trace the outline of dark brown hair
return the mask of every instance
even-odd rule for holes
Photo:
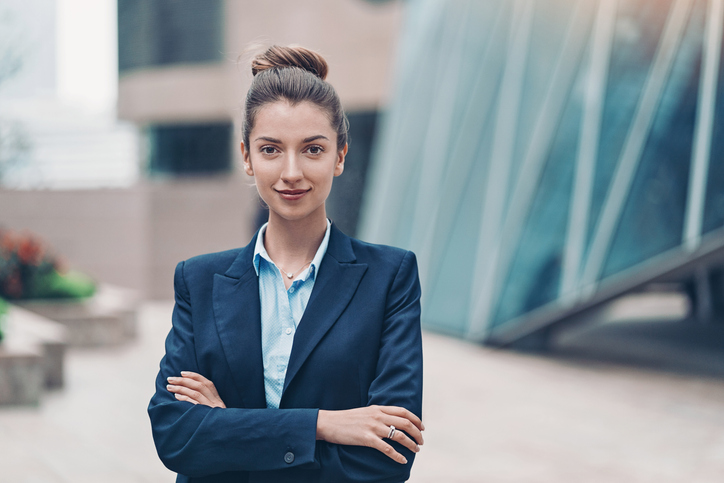
[[[245,114],[242,131],[244,144],[248,147],[250,134],[254,126],[257,113],[267,103],[285,100],[293,105],[303,102],[311,102],[323,110],[329,118],[332,128],[337,132],[337,146],[341,151],[348,142],[348,122],[336,91],[325,79],[328,71],[328,65],[320,54],[299,46],[279,46],[275,45],[253,58],[251,65],[254,77],[246,97]]]

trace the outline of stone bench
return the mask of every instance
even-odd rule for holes
[[[64,325],[68,331],[68,341],[70,345],[90,347],[121,344],[136,337],[137,315],[139,299],[135,291],[105,284],[101,284],[95,295],[86,299],[76,300],[49,299],[43,300],[22,301],[17,305]]]
[[[0,404],[23,405],[37,405],[43,388],[58,388],[64,385],[64,360],[67,343],[67,331],[63,326],[21,308],[11,307],[4,324],[4,338],[0,344]]]

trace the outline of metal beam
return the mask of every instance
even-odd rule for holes
[[[614,34],[618,0],[600,0],[592,34],[590,59],[585,92],[583,98],[583,116],[576,163],[574,183],[569,211],[567,233],[562,264],[562,277],[559,294],[562,300],[570,303],[575,299],[587,232],[596,164],[599,148],[599,143],[610,60]]]
[[[523,0],[515,4],[520,9],[517,28],[511,30],[511,41],[509,45],[508,58],[502,78],[491,153],[484,200],[479,242],[482,246],[491,246],[494,242],[494,237],[499,232],[507,202],[510,182],[510,169],[512,165],[523,92],[533,21],[535,5],[533,1]]]
[[[581,279],[582,297],[589,297],[593,292],[609,251],[612,240],[631,187],[664,88],[689,16],[692,0],[677,0],[670,12],[648,77],[630,129],[620,157],[595,230]]]
[[[463,62],[469,60],[469,55],[465,48],[465,40],[472,16],[470,10],[472,6],[469,1],[448,10],[445,31],[439,47],[441,55],[437,64],[440,74],[432,101],[431,115],[427,120],[427,128],[422,143],[423,147],[417,163],[420,175],[416,188],[413,219],[408,242],[403,245],[417,252],[420,247],[430,222],[430,215],[435,206],[437,196],[433,195],[439,193],[446,167],[449,162],[448,156],[450,143],[453,136],[452,129],[457,97],[459,92]],[[427,264],[427,258],[418,258],[419,264]]]
[[[479,140],[489,121],[495,101],[505,55],[504,51],[507,27],[506,21],[512,10],[506,2],[500,2],[496,7],[492,20],[489,37],[479,39],[483,50],[472,85],[470,97],[464,108],[460,123],[460,129],[456,132],[447,157],[448,166],[443,177],[442,186],[438,196],[432,197],[435,203],[427,218],[426,231],[423,236],[422,243],[417,253],[418,261],[427,259],[427,263],[419,264],[420,278],[423,285],[423,295],[437,279],[442,261],[441,252],[447,246],[468,181],[476,162],[480,162]],[[482,24],[479,12],[476,21],[478,26]]]
[[[562,50],[559,56],[544,100],[535,124],[529,145],[521,165],[502,228],[496,235],[495,242],[490,246],[479,244],[476,256],[475,269],[476,278],[472,288],[472,297],[473,305],[468,333],[468,337],[475,340],[484,340],[489,336],[490,324],[498,295],[506,278],[522,233],[556,130],[574,80],[588,35],[592,18],[587,0],[580,0],[576,5],[566,32]]]
[[[709,167],[719,69],[722,45],[722,34],[724,19],[724,0],[710,0],[708,11],[703,50],[703,59],[701,71],[696,123],[695,128],[695,139],[690,170],[688,196],[683,236],[682,242],[686,250],[693,251],[701,244],[702,227],[704,214],[707,176]]]
[[[430,52],[435,52],[443,24],[439,19],[445,14],[445,3],[437,0],[418,0],[410,10],[414,13],[404,31],[400,49],[400,66],[393,103],[381,121],[380,138],[375,144],[368,176],[369,182],[362,204],[360,216],[360,232],[362,237],[371,242],[394,244],[395,228],[399,222],[397,214],[399,209],[389,210],[390,206],[401,207],[419,146],[418,124],[410,122],[410,119],[423,119],[429,114],[430,102],[423,102],[429,98],[434,86],[429,81],[429,73],[435,73],[434,62],[419,60],[428,58]]]

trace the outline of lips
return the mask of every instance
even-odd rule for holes
[[[297,200],[301,198],[311,190],[309,189],[304,190],[299,189],[295,190],[277,190],[277,191],[283,199],[291,201]]]

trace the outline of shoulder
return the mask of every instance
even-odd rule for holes
[[[229,250],[199,255],[180,262],[180,265],[183,265],[185,273],[207,272],[219,273],[223,273],[227,270],[240,254],[242,247]]]
[[[195,256],[184,261],[178,263],[174,277],[176,288],[180,284],[188,290],[206,290],[212,287],[214,278],[216,274],[225,275],[239,257],[244,249],[241,248],[234,249]]]
[[[411,251],[392,246],[366,242],[349,236],[341,232],[333,223],[332,227],[333,231],[327,253],[341,262],[354,262],[368,265],[368,267],[384,267],[388,269],[396,269],[405,261],[409,260],[412,264],[416,266],[415,256]]]
[[[413,252],[402,248],[386,245],[369,243],[350,237],[350,241],[354,252],[358,262],[372,264],[381,264],[393,267],[397,267],[406,259],[415,260],[415,256]]]

